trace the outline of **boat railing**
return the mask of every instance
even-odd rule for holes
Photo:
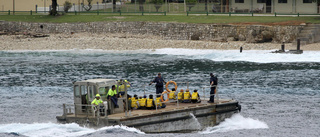
[[[75,117],[81,116],[92,117],[98,117],[102,116],[100,115],[101,111],[104,115],[107,115],[107,108],[106,106],[102,107],[99,107],[104,105],[100,105],[94,106],[96,105],[79,104],[63,104],[63,116],[66,117],[68,115],[75,115]]]

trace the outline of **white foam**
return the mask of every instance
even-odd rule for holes
[[[239,114],[235,114],[230,118],[225,119],[225,121],[224,121],[218,125],[213,127],[209,127],[205,130],[199,133],[206,134],[208,134],[216,132],[226,132],[235,130],[252,129],[264,129],[269,128],[267,124],[264,122],[250,118],[246,118]]]
[[[81,54],[92,54],[102,53],[100,54],[108,53],[106,54],[113,53],[138,54],[152,54],[171,55],[178,56],[183,58],[196,59],[207,59],[215,61],[242,61],[262,63],[288,62],[320,62],[320,51],[306,51],[302,54],[282,54],[270,53],[275,50],[245,50],[241,53],[237,50],[214,50],[204,49],[206,50],[200,49],[188,49],[166,48],[161,49],[151,50],[150,49],[132,50],[112,50],[90,49],[81,49],[59,50],[34,50],[30,51],[26,50],[21,50],[5,51],[8,52],[61,52]]]
[[[84,135],[91,133],[98,132],[96,131],[110,130],[118,128],[128,131],[133,132],[140,134],[146,134],[137,129],[124,126],[114,126],[104,127],[96,130],[94,129],[86,128],[82,127],[77,124],[74,123],[70,124],[65,124],[45,123],[37,123],[29,124],[13,123],[11,124],[0,124],[0,133],[12,133],[12,132],[20,134],[27,136],[37,137],[41,137],[45,136],[50,137],[62,137],[60,136],[72,137]]]
[[[167,48],[165,49],[158,49],[151,53],[152,54],[162,54],[184,56],[188,58],[201,59],[207,59],[215,61],[241,61],[254,62],[263,63],[284,62],[320,62],[320,51],[306,51],[305,50],[303,54],[280,54],[272,53],[270,52],[275,50],[247,50],[240,53],[239,50],[210,50],[188,49],[177,49]]]

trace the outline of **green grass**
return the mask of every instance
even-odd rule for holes
[[[215,23],[219,24],[234,23],[276,23],[290,21],[296,21],[310,23],[320,23],[320,17],[288,17],[258,16],[254,17],[248,16],[230,16],[232,17],[227,16],[209,15],[210,16],[202,15],[192,15],[186,16],[185,14],[181,15],[166,15],[168,16],[160,15],[149,15],[141,16],[140,14],[130,15],[124,15],[120,16],[118,12],[112,15],[108,14],[109,15],[97,15],[94,13],[86,13],[86,15],[72,15],[70,12],[69,15],[60,16],[54,17],[46,15],[0,15],[0,20],[9,21],[33,22],[48,22],[59,23],[82,22],[92,22],[115,21],[139,21],[162,22],[169,22],[192,23],[202,23],[206,24],[209,23],[211,24]]]

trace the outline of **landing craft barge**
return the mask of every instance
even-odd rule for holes
[[[167,107],[165,108],[154,110],[135,110],[131,111],[126,109],[127,107],[123,104],[128,104],[126,98],[119,98],[118,101],[119,108],[114,108],[112,103],[110,101],[106,101],[106,94],[109,88],[113,85],[120,85],[122,84],[113,79],[93,79],[75,82],[74,83],[74,104],[63,104],[63,115],[56,117],[59,122],[64,123],[78,123],[79,125],[93,127],[97,128],[106,126],[119,125],[124,125],[130,127],[134,127],[144,132],[149,133],[174,132],[188,132],[201,130],[207,127],[217,125],[225,119],[231,117],[234,113],[238,113],[241,109],[241,107],[237,101],[232,99],[215,99],[215,103],[207,103],[207,100],[202,99],[202,103],[180,103],[174,100],[165,103]],[[94,106],[90,105],[97,93],[101,95],[102,98],[106,103],[102,114],[94,110]]]

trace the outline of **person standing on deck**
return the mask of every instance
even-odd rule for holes
[[[151,83],[156,83],[156,87],[155,85],[156,89],[156,94],[161,94],[164,90],[163,89],[163,85],[164,87],[163,83],[166,83],[161,76],[161,73],[158,73],[158,77],[156,77],[152,82],[151,81],[149,85],[153,84]],[[157,97],[160,97],[160,95],[157,95]]]
[[[210,73],[210,77],[211,75],[210,80],[210,84],[211,88],[210,95],[210,101],[209,99],[208,103],[214,103],[214,99],[215,95],[214,95],[216,92],[216,87],[218,82],[218,78],[213,75],[213,73]]]

